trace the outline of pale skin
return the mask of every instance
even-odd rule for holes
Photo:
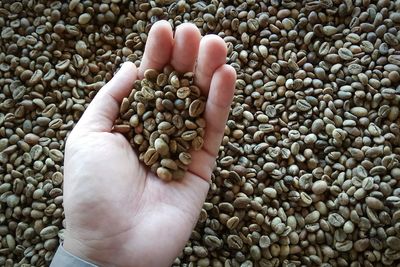
[[[188,24],[179,25],[174,34],[169,24],[163,20],[154,24],[150,31],[146,44],[145,52],[139,69],[132,63],[125,63],[113,78],[97,94],[68,138],[65,153],[65,162],[64,201],[66,224],[64,247],[67,251],[76,256],[100,266],[170,266],[185,245],[197,220],[209,187],[209,182],[224,130],[233,96],[236,74],[232,67],[226,64],[227,47],[220,37],[213,35],[203,37],[195,26]],[[196,83],[208,98],[204,115],[207,123],[204,146],[202,150],[192,153],[192,163],[182,181],[164,182],[159,179],[139,162],[137,155],[123,135],[112,131],[113,122],[118,115],[119,106],[123,98],[128,95],[135,80],[142,78],[145,70],[151,68],[160,69],[168,63],[181,72],[194,71]]]

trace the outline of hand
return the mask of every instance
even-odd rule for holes
[[[161,21],[154,24],[150,31],[139,71],[133,63],[125,63],[111,81],[106,84],[97,94],[68,138],[65,153],[65,163],[64,202],[66,221],[64,248],[72,254],[101,266],[170,266],[185,245],[197,220],[208,190],[211,174],[219,148],[233,95],[236,76],[234,69],[225,64],[227,51],[225,43],[218,36],[210,35],[202,38],[197,28],[190,24],[184,24],[177,27],[174,38],[171,26],[166,22]],[[192,163],[182,181],[165,183],[144,167],[139,161],[137,155],[123,135],[111,131],[114,121],[118,115],[120,102],[129,94],[135,80],[142,77],[145,70],[151,68],[160,69],[169,63],[180,72],[195,71],[195,82],[208,97],[204,116],[207,122],[204,149],[192,153]]]

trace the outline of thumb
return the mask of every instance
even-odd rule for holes
[[[82,132],[110,132],[114,122],[118,114],[120,104],[123,98],[129,94],[137,77],[137,67],[131,62],[125,62],[113,78],[105,85],[101,88],[86,110],[79,121],[74,130]]]

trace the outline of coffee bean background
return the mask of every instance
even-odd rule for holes
[[[395,266],[400,264],[400,130],[399,125],[400,103],[400,1],[380,0],[263,0],[212,1],[176,0],[130,1],[122,0],[87,1],[1,0],[0,8],[0,266],[48,266],[63,234],[62,182],[65,139],[96,93],[112,76],[122,62],[129,60],[139,65],[150,27],[156,21],[166,19],[175,27],[184,22],[192,22],[205,34],[213,33],[223,37],[228,47],[227,63],[236,69],[238,76],[232,108],[220,149],[207,198],[192,236],[173,266]]]

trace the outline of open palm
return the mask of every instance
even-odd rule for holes
[[[66,230],[64,248],[72,254],[102,266],[169,266],[181,250],[188,239],[195,224],[209,187],[209,180],[221,140],[233,95],[236,76],[233,68],[225,64],[227,50],[224,41],[217,36],[210,35],[202,38],[197,28],[190,24],[184,24],[177,27],[174,38],[170,24],[161,21],[154,24],[149,34],[142,62],[138,71],[133,63],[125,63],[112,80],[100,90],[70,135],[66,144],[65,165],[64,201],[66,221]],[[181,181],[163,182],[141,164],[129,143],[121,134],[112,132],[112,125],[118,113],[120,103],[129,93],[135,80],[142,78],[145,70],[151,68],[160,69],[168,63],[181,72],[194,71],[196,83],[208,98],[204,115],[207,122],[204,147],[201,151],[192,152],[192,162],[186,175]]]

